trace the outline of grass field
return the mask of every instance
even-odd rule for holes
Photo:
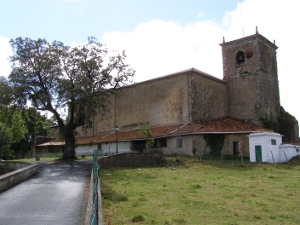
[[[300,166],[293,166],[285,164],[243,164],[245,165],[215,163],[209,162],[201,163],[196,160],[179,159],[180,164],[159,168],[110,169],[100,171],[103,212],[106,224],[112,225],[123,224],[187,224],[191,225],[206,224],[300,224]]]

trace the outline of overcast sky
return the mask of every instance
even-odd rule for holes
[[[136,82],[153,78],[188,69],[192,67],[222,79],[222,61],[220,44],[224,36],[226,41],[232,40],[254,34],[256,25],[260,33],[271,41],[275,40],[278,47],[277,54],[281,104],[286,110],[300,120],[300,102],[298,98],[300,73],[296,66],[298,65],[299,40],[300,32],[298,31],[300,18],[299,7],[299,0],[168,0],[0,0],[0,76],[8,76],[10,71],[10,65],[7,59],[11,52],[9,40],[19,37],[28,37],[32,39],[43,38],[50,42],[57,40],[61,41],[68,45],[85,42],[88,36],[94,36],[111,50],[125,50],[127,54],[127,61],[137,71],[135,79]]]

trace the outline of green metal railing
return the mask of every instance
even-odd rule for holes
[[[90,225],[98,225],[98,200],[99,202],[98,195],[98,178],[99,164],[98,166],[97,160],[98,150],[95,150],[94,153],[92,166],[93,172],[93,199],[92,214],[90,222]]]

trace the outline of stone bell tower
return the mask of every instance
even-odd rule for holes
[[[264,37],[258,33],[256,28],[256,34],[232,41],[226,43],[223,38],[223,43],[219,45],[222,47],[223,67],[223,80],[228,82],[228,110],[227,115],[230,117],[243,120],[257,124],[261,124],[260,118],[272,118],[277,119],[280,114],[280,104],[276,54],[277,46]]]

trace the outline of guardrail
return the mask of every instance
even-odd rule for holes
[[[93,200],[92,213],[90,223],[90,225],[98,225],[98,201],[100,201],[101,201],[101,199],[99,200],[98,191],[98,178],[99,166],[97,162],[97,160],[98,150],[95,150],[94,153],[92,166],[93,174]]]

